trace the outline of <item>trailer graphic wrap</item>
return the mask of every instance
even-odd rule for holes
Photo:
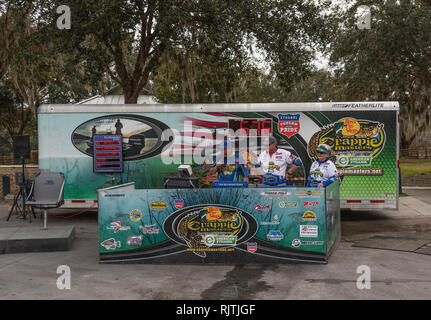
[[[82,124],[73,131],[71,139],[74,146],[80,151],[89,156],[93,157],[93,141],[92,137],[97,134],[102,134],[106,135],[113,134],[122,135],[123,139],[123,153],[124,161],[138,160],[160,154],[162,149],[168,143],[161,140],[162,131],[170,129],[163,123],[151,118],[134,115],[120,115],[113,116],[106,116],[93,119]]]
[[[328,123],[324,123],[320,132],[316,132],[316,136],[322,137],[322,132],[331,132],[333,136],[325,135],[328,139],[323,141],[333,146],[333,159],[342,178],[342,184],[340,190],[340,200],[347,199],[351,201],[366,199],[375,204],[381,203],[392,204],[394,209],[398,193],[397,134],[398,117],[397,112],[388,111],[372,112],[350,111],[347,118],[345,112],[321,112],[327,117]],[[309,151],[312,149],[310,140]],[[340,122],[346,126],[341,127]]]
[[[194,178],[198,179],[199,188],[212,188],[212,180],[208,178],[208,171],[221,151],[218,147],[226,136],[232,143],[234,148],[240,151],[252,178],[257,178],[256,182],[249,181],[249,187],[258,186],[262,173],[253,165],[262,150],[262,141],[270,135],[278,138],[279,148],[287,150],[300,159],[302,165],[295,172],[288,184],[298,187],[304,187],[310,168],[315,158],[315,149],[319,143],[328,143],[333,149],[332,159],[341,175],[340,195],[341,207],[365,206],[379,208],[396,208],[398,193],[398,103],[377,103],[333,104],[287,104],[213,105],[175,105],[131,106],[44,105],[38,111],[39,139],[39,168],[64,173],[66,178],[64,194],[65,202],[72,199],[97,200],[97,190],[124,183],[134,182],[137,189],[165,189],[166,177],[179,176],[179,165],[191,164]],[[93,173],[92,134],[123,134],[123,173]],[[246,141],[246,150],[240,148],[242,141]]]

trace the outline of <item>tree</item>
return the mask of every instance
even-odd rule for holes
[[[11,17],[14,17],[13,23],[8,20],[13,32],[13,41],[9,42],[9,48],[0,51],[8,56],[7,62],[4,66],[2,77],[4,81],[8,83],[8,88],[14,96],[20,97],[32,116],[32,120],[36,120],[37,108],[43,103],[72,103],[80,100],[92,93],[96,93],[99,88],[104,82],[102,78],[88,77],[85,71],[86,67],[83,58],[77,54],[77,49],[62,52],[60,47],[55,41],[51,20],[47,19],[47,15],[51,13],[49,5],[53,3],[48,0],[31,1],[10,0],[7,7]]]
[[[430,126],[431,76],[431,7],[423,1],[404,0],[400,1],[350,1],[351,6],[346,13],[337,12],[340,27],[334,34],[331,44],[331,56],[332,66],[336,68],[340,74],[340,80],[343,84],[345,97],[350,100],[358,101],[365,100],[396,100],[400,102],[401,112],[401,146],[405,147],[420,143]],[[364,5],[368,4],[371,9],[371,29],[358,29],[356,25],[357,19],[356,12],[359,4]]]
[[[57,42],[61,44],[61,52],[77,51],[85,67],[86,77],[101,79],[105,72],[122,87],[126,103],[136,103],[139,93],[147,84],[151,72],[171,39],[171,35],[175,35],[178,31],[173,28],[174,23],[179,28],[178,22],[182,13],[177,5],[178,1],[166,0],[130,1],[114,0],[92,1],[50,1],[51,10],[46,13],[46,19],[51,22],[51,31]],[[72,16],[72,26],[70,30],[60,30],[55,28],[57,16],[53,9],[61,5],[69,5]]]
[[[13,94],[9,83],[1,81],[0,84],[0,112],[2,116],[0,118],[0,129],[6,130],[10,139],[10,143],[12,140],[12,136],[16,134],[24,134],[24,132],[31,132],[33,127],[31,119],[32,121],[31,111],[25,105],[22,98]]]
[[[31,2],[21,1],[6,1],[0,0],[0,80],[6,72],[14,52],[14,45],[16,41],[18,33],[22,30],[26,23],[26,19],[29,12]]]
[[[51,12],[58,5],[69,5],[72,16],[72,26],[70,30],[56,30],[56,41],[62,43],[64,51],[77,50],[85,59],[88,75],[98,76],[105,71],[122,87],[126,103],[136,103],[139,93],[147,84],[154,70],[159,64],[161,59],[174,59],[182,73],[182,80],[192,101],[197,101],[193,82],[199,64],[205,62],[208,68],[216,67],[221,73],[207,73],[208,86],[222,85],[233,87],[233,78],[229,68],[236,68],[240,71],[246,65],[247,57],[255,45],[266,51],[268,60],[272,62],[273,69],[286,88],[301,76],[305,76],[308,70],[307,65],[312,58],[311,42],[324,35],[322,24],[325,18],[320,14],[321,5],[316,1],[288,0],[284,1],[270,0],[265,1],[249,0],[165,0],[127,1],[117,0],[89,1],[49,1],[51,9],[46,19],[54,26],[57,16]],[[215,88],[210,89],[210,101],[217,101]],[[225,98],[229,100],[232,97],[228,94]],[[183,91],[182,96],[185,102],[185,95]]]
[[[288,91],[299,81],[309,76],[313,69],[312,62],[318,49],[324,48],[331,35],[329,31],[330,24],[329,15],[325,10],[331,2],[327,1],[301,1],[293,0],[279,1],[275,0],[257,1],[252,0],[248,5],[243,7],[244,22],[251,35],[255,40],[256,46],[266,52],[266,59],[270,64],[272,71],[276,76],[282,86]]]
[[[309,75],[312,70],[313,50],[317,45],[325,43],[326,18],[320,11],[325,3],[321,1],[299,1],[295,0],[279,1],[272,0],[264,1],[246,0],[248,1],[206,1],[206,5],[199,11],[200,19],[207,23],[191,24],[187,29],[190,36],[182,41],[183,45],[179,48],[172,50],[162,57],[161,64],[154,77],[155,94],[161,96],[160,101],[195,102],[235,102],[248,100],[243,94],[248,85],[254,86],[258,80],[268,89],[263,95],[254,97],[254,101],[273,100],[265,93],[272,92],[278,98],[291,89],[295,84]],[[268,75],[258,69],[263,67],[256,64],[254,55],[257,50],[261,51],[266,64],[271,69]],[[270,83],[273,87],[273,91],[266,85]],[[248,91],[249,95],[253,96],[253,91]],[[208,6],[209,2],[214,6]]]

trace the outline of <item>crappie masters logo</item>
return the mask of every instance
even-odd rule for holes
[[[317,159],[316,148],[319,144],[326,144],[330,146],[332,150],[332,159],[337,167],[371,166],[373,158],[377,156],[383,148],[386,140],[386,136],[383,123],[364,120],[359,120],[352,118],[343,118],[336,122],[324,127],[313,135],[308,144],[308,152],[311,158]]]
[[[163,228],[166,235],[174,241],[188,247],[188,250],[200,257],[205,258],[208,252],[222,252],[228,248],[232,248],[241,243],[246,242],[254,236],[257,231],[257,222],[250,214],[238,208],[222,205],[209,205],[207,204],[188,207],[171,214],[165,221]]]

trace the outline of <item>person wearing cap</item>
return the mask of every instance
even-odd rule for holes
[[[278,142],[276,138],[270,135],[269,140],[269,146],[268,150],[263,151],[259,156],[254,166],[258,167],[262,166],[264,175],[264,184],[265,182],[265,177],[272,175],[279,178],[280,183],[285,183],[284,179],[288,180],[290,176],[296,168],[301,165],[301,161],[295,156],[290,152],[286,150],[278,148]],[[286,171],[288,165],[292,165],[287,172]]]
[[[309,177],[308,175],[307,187],[325,187],[337,180],[338,173],[335,165],[329,158],[331,150],[331,147],[325,144],[320,144],[316,149],[317,156],[318,160],[317,160],[311,164]]]
[[[249,172],[247,168],[246,162],[243,158],[238,152],[234,152],[232,144],[229,140],[225,140],[223,143],[219,144],[217,148],[221,151],[216,157],[216,161],[211,167],[208,173],[211,175],[217,174],[218,181],[244,181],[248,182]]]

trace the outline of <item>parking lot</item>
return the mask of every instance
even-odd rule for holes
[[[158,299],[200,299],[221,300],[244,299],[266,300],[273,299],[431,299],[431,189],[404,189],[409,196],[400,197],[400,209],[396,211],[389,210],[377,211],[342,211],[341,243],[326,265],[297,263],[282,264],[204,265],[109,264],[98,264],[98,238],[97,211],[91,211],[69,218],[64,218],[75,211],[56,209],[49,217],[48,226],[61,225],[75,225],[76,235],[71,250],[60,252],[6,254],[0,255],[0,299],[6,300],[15,299]],[[0,207],[0,227],[25,226],[30,223],[14,216],[6,223],[10,205],[3,203]],[[59,290],[56,283],[62,272],[57,273],[58,266],[67,266],[70,270],[70,289]],[[39,216],[32,224],[43,226]]]

